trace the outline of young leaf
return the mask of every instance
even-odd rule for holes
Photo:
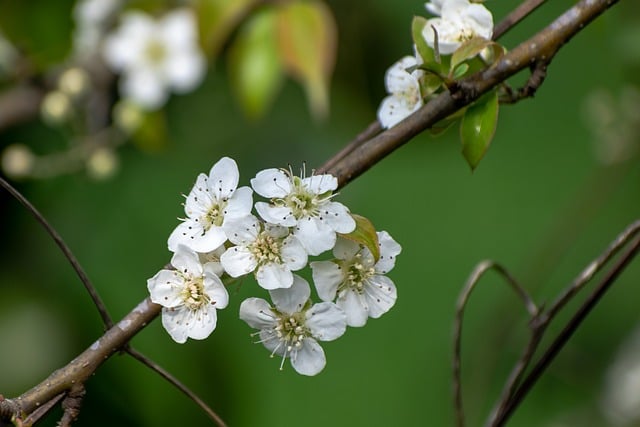
[[[356,222],[356,229],[352,232],[348,234],[340,234],[341,237],[351,240],[368,248],[374,257],[376,263],[380,257],[379,244],[375,228],[369,219],[360,215],[352,214],[352,216]]]
[[[263,115],[271,103],[281,85],[283,77],[283,71],[278,50],[276,20],[276,13],[274,9],[265,8],[251,17],[242,28],[230,49],[229,62],[231,81],[241,105],[246,114],[252,118],[257,118]]]
[[[329,83],[335,62],[337,33],[335,21],[328,7],[322,1],[295,1],[286,3],[279,8],[278,19],[278,41],[279,51],[284,65],[292,76],[301,81],[306,91],[312,113],[317,117],[327,116],[329,105]]]
[[[495,90],[481,98],[478,102],[468,107],[462,119],[460,129],[460,134],[462,142],[462,153],[473,172],[486,153],[496,130],[499,106],[497,92]]]
[[[205,52],[215,57],[229,36],[251,9],[259,0],[196,0],[195,7],[198,18],[198,25],[202,42]]]
[[[423,30],[427,23],[427,21],[424,17],[416,16],[413,19],[411,28],[413,41],[416,47],[416,49],[426,67],[431,70],[438,72],[440,72],[440,68],[435,59],[435,54],[432,48],[427,43],[423,35]]]
[[[469,40],[465,41],[452,55],[451,62],[451,70],[454,70],[458,65],[467,60],[474,57],[480,53],[483,49],[494,42],[488,40],[481,37],[474,37]]]

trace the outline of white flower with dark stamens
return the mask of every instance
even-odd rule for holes
[[[385,83],[387,91],[390,95],[383,100],[377,112],[378,119],[384,128],[388,128],[392,127],[420,108],[423,104],[423,99],[420,90],[420,86],[419,79],[423,72],[419,69],[408,73],[407,69],[418,64],[416,57],[409,56],[405,56],[389,68],[385,75]]]
[[[123,94],[143,107],[149,109],[159,108],[166,102],[169,92],[185,93],[196,87],[202,80],[206,67],[205,58],[198,45],[198,33],[194,13],[187,9],[178,9],[157,20],[141,12],[129,12],[123,15],[121,26],[105,40],[103,55],[107,64],[115,71],[123,74],[120,87]]]
[[[230,241],[236,245],[227,249],[220,259],[223,268],[231,277],[237,277],[254,272],[259,285],[265,289],[288,288],[293,284],[293,272],[302,269],[307,263],[307,253],[297,238],[289,234],[289,228],[271,224],[261,225],[260,221],[252,215],[238,219],[228,220],[224,225],[224,229]]]
[[[210,263],[203,266],[200,262],[197,254],[188,248],[181,245],[177,249],[172,258],[171,263],[175,270],[161,270],[153,277],[148,280],[147,285],[151,299],[155,303],[163,306],[162,311],[162,325],[176,342],[183,343],[189,338],[196,339],[203,339],[208,337],[216,327],[217,319],[217,310],[227,307],[229,297],[226,289],[220,279],[215,273],[215,267]]]
[[[196,183],[186,199],[185,210],[187,217],[171,234],[168,240],[169,250],[174,251],[180,243],[187,246],[195,251],[204,253],[212,251],[221,246],[228,239],[222,227],[227,219],[243,217],[250,214],[252,203],[252,190],[248,187],[237,188],[239,177],[237,165],[233,159],[224,157],[213,166],[208,176],[202,173],[198,177]]]
[[[423,36],[429,46],[435,49],[435,32],[437,32],[439,54],[446,55],[451,54],[464,42],[474,37],[481,37],[487,39],[491,39],[493,32],[493,18],[490,11],[480,4],[472,3],[468,0],[443,0],[426,4],[427,10],[440,16],[428,20],[423,30]]]
[[[351,233],[357,225],[345,206],[340,203],[332,201],[333,191],[337,189],[338,183],[336,178],[328,174],[296,177],[290,171],[274,168],[261,171],[251,181],[252,188],[261,196],[272,199],[270,203],[256,202],[255,208],[263,219],[270,223],[293,228],[293,234],[302,244],[309,255],[318,255],[334,246],[336,239],[336,233]]]
[[[258,298],[250,298],[243,301],[240,307],[240,318],[254,328],[259,329],[260,342],[272,352],[272,357],[276,354],[282,356],[281,370],[284,363],[285,358],[290,357],[293,368],[300,374],[312,376],[317,374],[324,368],[326,361],[324,351],[317,341],[330,341],[342,336],[346,329],[346,320],[344,312],[331,302],[325,302],[313,305],[309,302],[310,290],[308,283],[299,276],[294,275],[294,282],[290,288],[270,290],[270,295],[276,307],[272,307],[266,300]]]
[[[313,279],[320,298],[325,301],[336,301],[337,306],[344,310],[347,316],[347,325],[356,327],[365,325],[368,317],[377,318],[391,309],[395,303],[397,296],[396,286],[385,274],[395,266],[395,257],[402,251],[400,246],[386,231],[377,232],[380,246],[380,257],[377,263],[369,249],[350,240],[339,238],[333,251],[337,259],[332,261],[319,261],[310,263],[313,273]]]

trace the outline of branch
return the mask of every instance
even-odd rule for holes
[[[5,91],[0,96],[0,130],[29,120],[40,112],[40,104],[44,95],[42,90],[36,88],[31,86],[21,85]]]
[[[0,186],[8,192],[26,208],[44,228],[60,249],[71,265],[80,279],[97,309],[102,319],[105,329],[113,327],[113,322],[105,306],[96,289],[91,282],[75,256],[59,234],[48,222],[44,217],[21,193],[5,180],[0,177]]]
[[[488,68],[460,81],[449,91],[441,94],[397,125],[383,132],[354,149],[348,156],[334,162],[330,161],[331,167],[319,170],[334,174],[342,187],[359,176],[379,161],[423,131],[462,108],[470,104],[487,92],[522,70],[537,62],[549,61],[560,48],[598,16],[619,0],[582,0],[544,29],[506,54]]]

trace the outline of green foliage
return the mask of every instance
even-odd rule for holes
[[[332,73],[335,61],[336,41],[336,26],[332,15],[329,9],[322,1],[299,1],[285,4],[279,11],[278,30],[280,51],[282,60],[288,71],[293,77],[301,81],[306,91],[312,113],[317,117],[325,116],[328,112],[329,104],[329,80]]]
[[[251,17],[243,26],[231,49],[229,61],[230,79],[239,102],[248,117],[257,118],[263,115],[271,104],[280,87],[283,76],[283,71],[279,54],[277,35],[277,13],[273,8],[265,9]]]
[[[375,228],[372,222],[367,218],[353,213],[352,216],[356,222],[356,229],[352,232],[348,234],[340,234],[340,236],[347,239],[355,242],[368,248],[374,257],[375,261],[377,262],[380,256],[379,244]]]
[[[460,127],[460,136],[462,143],[462,154],[473,171],[485,155],[494,136],[497,123],[499,106],[497,92],[494,90],[466,109]]]

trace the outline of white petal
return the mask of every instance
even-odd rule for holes
[[[264,330],[272,328],[277,323],[277,319],[272,311],[268,302],[260,298],[247,298],[241,304],[239,314],[240,319],[246,322],[250,326],[255,329]]]
[[[331,261],[316,261],[309,264],[311,265],[313,281],[314,282],[318,295],[323,301],[332,301],[335,299],[338,285],[344,281],[344,273],[338,264]]]
[[[328,202],[322,206],[322,216],[324,221],[334,230],[339,233],[345,234],[353,232],[356,228],[356,224],[348,209],[343,204],[336,202]]]
[[[393,95],[387,97],[383,100],[377,113],[378,120],[384,128],[389,128],[394,126],[424,105],[422,99],[416,100],[415,104],[408,104],[403,97]]]
[[[309,328],[314,338],[323,341],[331,341],[336,339],[344,334],[347,325],[345,312],[332,302],[324,302],[313,305],[306,313],[306,324]]]
[[[192,90],[201,83],[205,74],[206,64],[204,56],[197,49],[189,49],[181,52],[177,55],[172,56],[165,65],[165,70],[167,81],[176,93],[186,93]]]
[[[391,309],[395,304],[397,297],[397,291],[395,285],[387,276],[375,275],[368,280],[368,281],[365,291],[369,308],[369,316],[373,318],[377,318]]]
[[[286,266],[292,271],[300,270],[306,266],[308,259],[306,251],[298,239],[291,235],[284,240],[281,249],[281,257]]]
[[[302,244],[309,255],[318,255],[327,250],[331,249],[334,245],[336,241],[336,235],[334,230],[327,224],[325,222],[313,217],[307,217],[300,220],[293,234]]]
[[[124,75],[120,82],[120,89],[124,97],[128,98],[145,109],[151,110],[155,110],[164,105],[168,98],[168,93],[165,82],[161,75],[149,68],[138,68],[131,70]]]
[[[160,270],[159,272],[147,281],[147,287],[150,294],[151,301],[164,307],[175,307],[182,304],[183,300],[180,294],[181,291],[184,287],[184,278],[174,270]]]
[[[249,215],[251,211],[253,203],[253,199],[252,197],[253,191],[249,187],[243,186],[244,187],[237,188],[233,196],[228,201],[223,213],[225,220],[228,218],[238,218]]]
[[[214,250],[224,243],[227,239],[226,235],[221,227],[213,225],[205,232],[198,232],[195,226],[191,230],[192,234],[187,233],[188,240],[185,241],[185,245],[197,252],[205,253]],[[185,224],[189,221],[188,219]]]
[[[203,273],[203,268],[198,256],[194,251],[183,245],[179,245],[171,259],[171,265],[184,274],[194,277],[200,277]]]
[[[338,186],[338,182],[337,178],[329,174],[324,174],[322,175],[315,175],[303,179],[304,185],[312,192],[316,194],[322,194],[331,191],[336,190]]]
[[[178,9],[164,16],[159,23],[160,29],[166,42],[171,44],[176,47],[192,46],[197,41],[196,22],[193,12],[189,9],[184,8],[182,9]]]
[[[486,39],[491,39],[493,32],[493,18],[491,13],[485,6],[478,4],[472,4],[464,11],[464,17],[469,20],[473,20],[473,29],[475,34]]]
[[[265,223],[264,226],[266,232],[272,237],[277,239],[281,239],[284,238],[289,235],[289,228],[275,224],[269,223]]]
[[[219,277],[215,274],[213,266],[209,264],[205,266],[204,291],[211,300],[210,304],[217,309],[222,309],[227,307],[229,300],[229,295],[224,285]]]
[[[255,178],[251,179],[251,185],[256,192],[262,196],[268,198],[283,198],[291,192],[291,181],[286,173],[282,169],[271,168],[258,172]]]
[[[392,94],[406,91],[408,87],[414,87],[419,86],[418,80],[407,71],[407,68],[417,65],[417,59],[413,56],[405,56],[391,66],[387,71],[385,75],[385,83],[388,93]]]
[[[341,293],[336,302],[336,303],[346,314],[346,321],[349,327],[360,327],[365,325],[368,317],[369,317],[369,306],[364,296],[351,290],[347,290]]]
[[[200,173],[185,202],[185,213],[191,218],[198,218],[205,214],[210,210],[214,203],[218,203],[213,198],[214,196],[209,187],[209,177],[202,173]]]
[[[303,375],[313,376],[322,371],[326,364],[326,360],[324,352],[321,346],[316,341],[311,338],[303,339],[302,347],[292,354],[291,363],[295,371]]]
[[[191,311],[191,315],[187,318],[188,326],[188,336],[193,339],[201,340],[206,338],[215,330],[217,323],[217,311],[212,305],[207,305],[196,311]]]
[[[238,277],[253,272],[257,265],[257,261],[254,256],[246,247],[240,246],[234,246],[227,249],[220,259],[223,268],[231,277]]]
[[[260,341],[273,355],[283,356],[286,354],[287,358],[289,355],[288,351],[286,351],[287,347],[280,338],[274,330],[272,328],[261,330],[259,334]]]
[[[232,159],[228,157],[224,157],[214,164],[209,174],[209,184],[215,196],[219,200],[230,197],[236,189],[239,181],[239,173],[236,162]]]
[[[257,282],[263,289],[271,290],[281,288],[289,288],[293,283],[293,275],[289,269],[289,268],[284,265],[275,263],[268,263],[258,268],[256,275]]]
[[[377,232],[380,250],[380,257],[375,266],[375,271],[381,274],[385,274],[394,268],[396,256],[401,253],[401,246],[385,231]]]
[[[341,237],[339,236],[333,249],[333,253],[335,257],[341,260],[350,260],[361,250],[361,246],[357,243],[351,240]]]
[[[147,15],[137,12],[130,12],[123,15],[120,27],[105,39],[103,55],[106,63],[114,69],[119,70],[126,69],[138,61],[149,38],[153,37],[156,30],[154,22]]]
[[[292,314],[300,311],[304,306],[310,296],[310,287],[306,280],[297,275],[294,274],[294,281],[290,288],[280,289],[274,289],[269,292],[272,300],[278,310],[288,314]]]
[[[288,227],[296,226],[297,221],[290,208],[273,206],[263,202],[256,202],[255,206],[256,210],[262,219],[270,223]]]
[[[230,241],[236,245],[247,246],[256,240],[260,232],[260,224],[257,218],[251,214],[243,217],[226,219],[223,225],[223,228]]]
[[[162,308],[162,324],[165,329],[170,335],[175,342],[182,343],[186,342],[188,335],[188,331],[185,325],[190,311],[184,307],[180,307],[176,308]]]

